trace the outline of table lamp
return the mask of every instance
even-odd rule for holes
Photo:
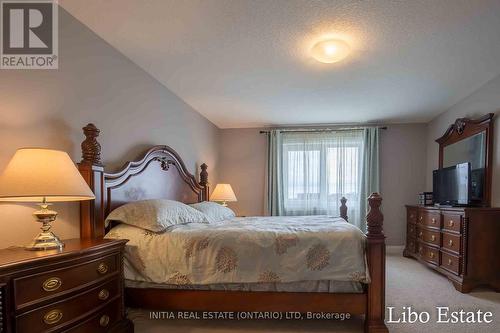
[[[13,157],[0,177],[0,201],[15,202],[38,202],[40,209],[33,213],[36,220],[42,224],[41,231],[25,249],[32,250],[60,249],[65,245],[54,233],[50,231],[52,222],[56,220],[57,212],[47,209],[52,202],[58,202],[90,200],[95,198],[93,193],[66,152],[39,148],[24,148],[16,151]]]
[[[227,207],[227,202],[235,202],[238,200],[237,199],[232,188],[230,184],[217,184],[211,196],[210,197],[210,201],[222,202],[222,206]]]

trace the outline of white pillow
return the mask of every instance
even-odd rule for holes
[[[209,222],[216,222],[228,219],[235,217],[234,211],[227,207],[225,207],[220,204],[213,202],[204,201],[199,203],[189,205],[194,208],[203,213],[207,216]]]
[[[152,200],[145,200],[132,202],[119,207],[111,212],[105,222],[116,221],[155,232],[165,231],[169,227],[174,225],[190,223],[208,223],[208,219],[206,215],[199,211],[183,203],[177,201],[161,199],[156,199]]]

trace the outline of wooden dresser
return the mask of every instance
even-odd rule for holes
[[[458,291],[465,293],[470,292],[475,286],[488,286],[500,293],[500,261],[498,257],[500,250],[500,208],[439,208],[423,206],[413,206],[407,205],[407,241],[403,256],[414,258],[448,277]]]
[[[96,333],[103,332],[132,333],[133,329],[132,323],[125,318],[123,291],[123,251],[126,240],[84,240],[77,239],[65,241],[64,251],[50,250],[42,252],[27,251],[22,248],[11,248],[0,250],[0,332],[4,333],[16,332],[20,333],[51,332],[91,332]]]

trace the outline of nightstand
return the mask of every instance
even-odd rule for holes
[[[65,241],[64,250],[28,251],[23,248],[11,248],[0,250],[0,333],[69,332],[87,332],[98,333],[102,332],[133,333],[133,325],[125,316],[123,293],[123,251],[126,240],[84,240],[76,239]]]

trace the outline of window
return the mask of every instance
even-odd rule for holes
[[[334,131],[336,132],[312,133],[301,133],[291,132],[283,134],[282,148],[282,167],[284,196],[283,205],[285,215],[306,215],[327,214],[338,215],[339,200],[343,195],[349,200],[350,206],[354,206],[360,200],[361,182],[361,172],[363,145],[363,131]]]
[[[373,192],[379,192],[379,128],[375,127],[347,129],[328,131],[295,131],[274,129],[269,132],[268,139],[268,163],[266,185],[266,209],[269,215],[324,215],[339,216],[340,198],[347,197],[348,214],[349,222],[357,226],[362,230],[366,230],[364,219],[367,213],[367,207],[366,198]]]
[[[291,150],[288,153],[288,175],[287,179],[289,180],[288,193],[288,200],[300,200],[305,198],[306,194],[314,196],[319,196],[320,190],[320,183],[319,172],[314,172],[314,170],[319,170],[320,166],[320,150],[307,151]],[[307,177],[306,172],[311,173],[311,175]]]

